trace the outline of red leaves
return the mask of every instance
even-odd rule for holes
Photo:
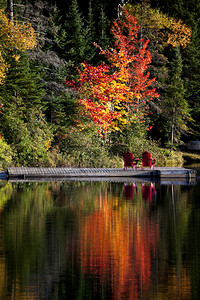
[[[84,62],[83,64],[82,62],[83,70],[78,69],[79,74],[79,78],[76,84],[73,81],[69,82],[69,86],[75,87],[79,90],[81,97],[79,101],[84,108],[88,115],[93,121],[98,126],[105,132],[113,125],[113,120],[120,118],[120,113],[112,109],[114,101],[124,92],[120,86],[115,85],[115,81],[117,80],[117,75],[113,73],[114,74],[109,74],[111,68],[103,63],[96,67],[94,67]]]

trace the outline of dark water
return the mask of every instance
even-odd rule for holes
[[[166,184],[147,182],[74,182],[14,183],[2,181],[0,185],[0,299],[13,299],[17,300],[32,299],[50,299],[54,300],[71,299],[176,299],[199,299],[200,295],[200,184],[187,185],[186,183]]]

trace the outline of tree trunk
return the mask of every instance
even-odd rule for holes
[[[14,4],[13,5],[13,0],[7,0],[7,4],[8,16],[10,21],[13,22],[14,16],[14,12],[13,8]]]
[[[143,17],[143,0],[140,1],[141,8],[141,12],[140,27],[140,39],[144,38],[143,37],[143,27],[142,29],[143,23],[142,25]],[[140,42],[140,48],[142,48],[142,42]]]
[[[172,122],[171,131],[171,153],[173,150],[174,136],[175,122],[175,109],[174,107],[173,114]]]

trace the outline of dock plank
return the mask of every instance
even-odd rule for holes
[[[182,168],[178,167],[158,167],[153,170],[148,169],[147,167],[144,171],[140,168],[134,170],[130,168],[127,171],[122,168],[67,168],[63,167],[59,168],[55,168],[25,167],[11,167],[7,169],[7,173],[9,178],[43,178],[41,177],[51,178],[55,177],[59,178],[64,177],[62,178],[69,177],[86,177],[90,178],[95,177],[137,177],[160,178],[196,178],[196,171],[189,169]]]

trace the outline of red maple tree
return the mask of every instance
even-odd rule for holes
[[[124,11],[124,15],[123,20],[115,21],[111,29],[114,39],[114,46],[104,50],[94,42],[94,45],[100,49],[100,53],[105,55],[110,63],[109,66],[103,63],[96,67],[87,64],[86,62],[82,64],[83,70],[78,69],[79,75],[77,84],[74,82],[66,82],[68,85],[71,84],[78,90],[80,97],[80,101],[88,115],[92,118],[93,122],[99,126],[103,132],[110,130],[119,130],[121,125],[122,126],[136,119],[143,121],[146,114],[149,109],[149,101],[158,96],[155,89],[151,87],[156,78],[151,78],[148,70],[151,59],[151,54],[147,48],[149,40],[145,41],[138,38],[139,27],[135,17]]]

